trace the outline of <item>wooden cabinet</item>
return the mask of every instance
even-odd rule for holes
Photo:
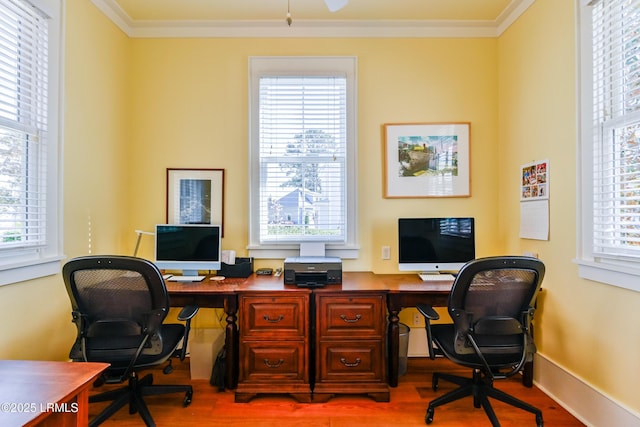
[[[389,401],[389,390],[386,382],[385,357],[386,305],[385,292],[346,292],[338,290],[320,289],[313,290],[297,288],[286,292],[242,292],[239,296],[239,374],[235,397],[235,402],[247,402],[259,394],[287,394],[302,402],[323,402],[338,394],[366,394],[378,401]]]
[[[240,315],[239,328],[239,375],[235,398],[235,402],[246,402],[259,394],[289,394],[301,402],[311,402],[311,390],[309,370],[310,328],[310,291],[306,290],[288,292],[249,292],[239,295],[239,311]]]
[[[315,322],[315,380],[313,392],[313,401],[325,401],[337,394],[366,394],[378,401],[389,401],[389,393],[385,372],[385,322],[386,316],[385,293],[342,292],[318,290],[315,294],[315,307],[316,311]]]

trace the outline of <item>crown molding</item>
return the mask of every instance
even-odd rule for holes
[[[498,37],[533,4],[536,0],[513,0],[496,20],[373,20],[367,21],[345,20],[295,20],[291,26],[287,26],[284,20],[251,20],[233,21],[211,20],[178,20],[174,21],[164,20],[133,20],[119,5],[115,0],[91,0],[93,4],[111,20],[127,35],[132,38],[260,38],[268,37],[279,38],[470,38],[478,37],[485,38]]]
[[[536,1],[534,0],[513,0],[505,9],[496,20],[497,36],[501,35],[512,24]]]

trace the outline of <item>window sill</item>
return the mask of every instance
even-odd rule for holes
[[[638,292],[640,292],[640,269],[624,266],[604,264],[598,262],[583,260],[574,260],[578,265],[579,277],[589,280],[603,283]]]
[[[61,271],[61,263],[62,257],[50,257],[52,258],[43,259],[20,265],[15,265],[4,267],[0,270],[0,286],[26,281],[52,275],[57,274]]]
[[[260,245],[252,245],[247,247],[250,256],[257,259],[282,259],[290,257],[298,257],[300,253],[299,245],[268,246]],[[359,247],[349,246],[337,246],[335,247],[327,246],[325,250],[325,255],[328,257],[337,257],[343,259],[357,259],[359,256]]]

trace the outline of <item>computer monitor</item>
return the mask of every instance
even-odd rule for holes
[[[412,271],[428,273],[451,272],[457,272],[467,262],[475,258],[475,241],[474,218],[399,218],[398,223],[399,255],[399,271]]]
[[[219,270],[221,266],[221,226],[205,224],[158,224],[155,229],[155,263],[160,269],[175,270],[182,270],[182,274],[186,276],[196,276],[199,270]]]

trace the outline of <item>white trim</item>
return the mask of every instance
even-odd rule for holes
[[[132,37],[132,29],[137,25],[120,6],[115,0],[92,0],[92,3],[110,19],[115,24],[130,37]]]
[[[327,21],[296,20],[289,28],[284,22],[276,21],[254,21],[137,21],[131,31],[131,37],[138,38],[185,37],[257,37],[290,38],[310,37],[314,38],[325,37],[339,37],[344,38],[357,37],[380,38],[417,37],[496,37],[496,28],[494,23],[490,21]]]
[[[11,268],[4,270],[0,270],[0,286],[26,281],[52,275],[57,274],[61,271],[61,260],[64,258],[61,256],[48,259],[43,259],[20,266],[12,266]]]
[[[282,246],[248,245],[247,248],[251,257],[259,259],[282,259],[290,257],[298,257],[300,254],[300,244],[295,245],[282,247]],[[325,248],[325,256],[330,257],[335,257],[343,259],[357,259],[359,256],[360,247],[358,246],[353,247],[347,246],[333,247],[328,244]]]
[[[512,1],[509,5],[496,20],[497,24],[497,35],[501,35],[505,31],[536,1],[534,0],[521,0],[517,1]]]
[[[116,0],[91,0],[93,4],[118,26],[128,37],[137,38],[228,37],[274,37],[278,38],[321,37],[342,37],[393,38],[414,37],[437,38],[441,37],[462,38],[482,37],[493,38],[500,36],[523,13],[533,4],[536,0],[513,0],[496,20],[477,20],[473,21],[451,20],[390,20],[352,21],[346,20],[326,21],[318,20],[314,21],[296,20],[289,28],[283,20],[245,20],[241,21],[191,20],[133,20],[120,6]]]
[[[582,259],[573,261],[578,264],[579,277],[589,280],[595,281],[635,291],[640,293],[640,270],[631,268],[627,265],[623,265],[605,264]]]
[[[640,426],[640,415],[616,400],[598,390],[592,385],[571,373],[543,355],[538,353],[534,357],[535,385],[546,394],[586,425],[595,427],[604,426]]]

